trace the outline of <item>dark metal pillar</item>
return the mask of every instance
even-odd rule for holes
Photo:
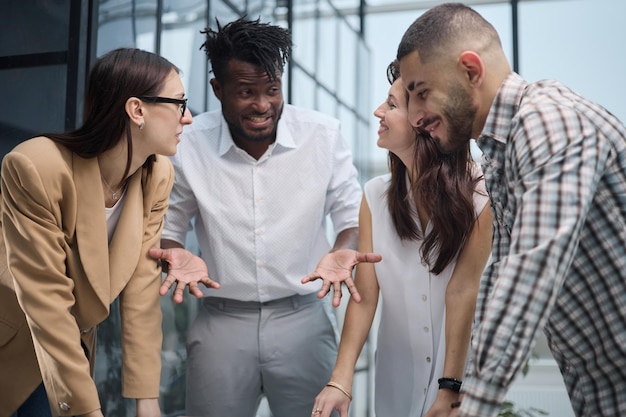
[[[513,52],[512,61],[513,71],[519,73],[519,39],[518,16],[518,0],[511,0],[512,28],[512,34]]]

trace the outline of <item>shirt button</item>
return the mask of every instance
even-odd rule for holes
[[[427,332],[429,332],[429,328],[428,327],[424,327],[424,331]]]
[[[425,301],[427,300],[427,296],[426,295],[422,295],[422,300]]]
[[[261,260],[257,260],[257,266],[261,267],[265,265],[265,262]]]
[[[430,357],[426,357],[426,360],[429,364],[431,362],[431,358]]]
[[[69,411],[71,407],[65,402],[59,402],[58,404],[59,408],[63,411]]]

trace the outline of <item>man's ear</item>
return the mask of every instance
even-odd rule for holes
[[[485,75],[484,70],[484,66],[483,62],[481,58],[476,52],[472,51],[465,51],[460,54],[459,59],[459,64],[461,69],[464,73],[467,80],[470,85],[476,86],[480,85],[483,81]]]
[[[222,90],[221,84],[214,78],[213,77],[210,81],[215,97],[221,102]]]
[[[137,126],[141,126],[144,124],[143,103],[141,100],[136,97],[130,97],[126,102],[125,106],[125,110],[130,118],[131,122]]]

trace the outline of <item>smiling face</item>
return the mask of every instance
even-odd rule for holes
[[[477,107],[471,95],[456,76],[455,68],[446,68],[446,62],[428,63],[422,63],[416,50],[400,59],[400,73],[402,74],[403,84],[409,94],[408,117],[411,125],[421,130],[433,138],[442,152],[448,153],[457,150],[471,138],[473,125],[477,115]]]
[[[262,143],[268,145],[275,140],[277,125],[282,113],[284,103],[282,91],[282,74],[277,74],[275,79],[271,80],[262,68],[233,58],[228,65],[227,78],[220,82],[212,78],[211,83],[215,94],[221,103],[223,116],[228,124],[233,140],[241,147],[246,148],[251,145]]]
[[[183,130],[183,126],[192,123],[192,117],[188,108],[183,116],[181,113],[181,105],[173,103],[155,103],[143,102],[142,109],[145,120],[145,126],[141,140],[137,140],[133,148],[143,151],[145,155],[157,154],[170,156],[175,154],[177,145],[180,141],[180,136]],[[179,99],[183,99],[185,95],[185,90],[179,75],[175,70],[172,70],[158,94],[159,97]]]
[[[395,154],[403,160],[411,160],[416,139],[416,134],[407,119],[407,96],[400,77],[391,85],[387,99],[374,111],[374,115],[380,120],[377,145],[382,148],[386,149]]]

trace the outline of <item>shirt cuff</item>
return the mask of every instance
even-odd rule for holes
[[[459,414],[463,417],[472,417],[476,416],[487,417],[494,417],[498,415],[506,394],[506,388],[481,380],[475,377],[470,377],[463,380],[462,392],[464,393]]]

